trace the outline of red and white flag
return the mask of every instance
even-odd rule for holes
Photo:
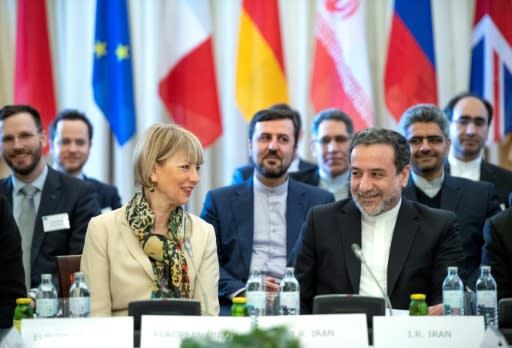
[[[159,50],[159,94],[170,115],[175,122],[194,133],[205,147],[211,145],[222,133],[222,125],[218,97],[214,62],[213,57],[213,47],[210,23],[210,9],[208,0],[174,0],[164,2],[161,17],[161,46]]]
[[[55,99],[52,60],[50,49],[45,0],[18,0],[17,5],[16,46],[15,78],[14,85],[14,102],[17,104],[27,104],[32,106],[39,111],[44,129],[47,130],[49,124],[56,115],[56,103]]]
[[[315,112],[328,108],[335,107],[347,113],[352,119],[356,131],[373,126],[374,122],[374,111],[368,57],[366,45],[365,14],[365,2],[360,0],[318,0],[317,5],[317,14],[315,52],[313,66],[311,96]]]

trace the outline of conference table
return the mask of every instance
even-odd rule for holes
[[[22,332],[20,336],[15,329],[7,330],[0,330],[0,348],[23,347],[31,348],[86,347],[106,347],[133,348],[134,344],[133,317],[31,319],[22,321]],[[480,348],[483,341],[490,342],[498,342],[499,336],[497,330],[485,330],[482,316],[441,317],[381,316],[373,319],[374,348],[419,347],[433,347],[440,348],[449,347]],[[278,316],[259,317],[256,322],[259,328],[265,329],[278,326],[285,326],[294,335],[300,339],[302,348],[335,347],[369,348],[365,314],[331,314],[325,315]],[[254,318],[246,317],[152,316],[142,316],[142,323],[140,347],[179,347],[182,339],[191,336],[207,336],[221,339],[225,331],[240,333],[249,333],[255,322]],[[510,330],[503,331],[510,338]]]

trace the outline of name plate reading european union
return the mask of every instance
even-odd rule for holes
[[[301,348],[315,348],[319,347],[326,348],[342,347],[361,348],[368,348],[368,336],[366,324],[366,315],[362,314],[332,314],[328,315],[312,315],[290,316],[271,316],[259,318],[258,323],[259,327],[264,328],[279,326],[286,326],[295,337],[299,338],[301,343]]]
[[[373,317],[374,348],[398,348],[402,347],[429,348],[454,348],[452,347],[478,348],[482,340],[484,333],[484,326],[483,317],[479,316],[459,316],[441,317],[432,316],[412,317]]]
[[[26,348],[45,348],[49,347],[56,348],[83,347],[112,348],[110,347],[129,348],[133,347],[133,317],[111,317],[109,318],[67,318],[45,319],[31,319],[22,321],[22,339]]]
[[[147,316],[142,316],[141,331],[141,348],[153,348],[158,347],[175,348],[179,348],[182,340],[188,337],[210,337],[221,342],[224,338],[224,331],[246,333],[250,331],[251,325],[250,318],[244,317],[217,317],[195,316]]]

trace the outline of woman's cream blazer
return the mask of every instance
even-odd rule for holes
[[[85,274],[85,280],[90,290],[91,316],[110,316],[127,315],[128,303],[132,301],[150,299],[154,274],[150,260],[144,253],[137,238],[130,228],[125,217],[126,207],[124,206],[116,210],[98,216],[91,219],[87,230],[84,249],[81,260],[81,269]],[[186,254],[192,298],[200,300],[202,315],[218,315],[219,311],[218,293],[219,267],[216,248],[216,241],[213,227],[198,217],[187,213],[186,218],[186,235],[190,243],[190,247]],[[202,285],[202,290],[198,283],[198,277]]]

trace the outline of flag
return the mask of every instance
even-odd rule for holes
[[[372,126],[374,122],[372,93],[366,41],[364,1],[344,1],[322,0],[317,2],[317,13],[315,49],[311,87],[311,97],[315,112],[328,108],[334,107],[342,110],[351,116],[356,131]]]
[[[16,57],[15,65],[14,88],[14,102],[17,104],[29,104],[39,111],[41,118],[43,129],[47,130],[48,126],[56,115],[56,106],[52,65],[52,60],[49,43],[49,38],[47,24],[45,0],[18,0],[17,5]]]
[[[95,101],[107,119],[119,145],[124,145],[135,133],[136,128],[135,107],[133,92],[132,65],[128,15],[127,4],[126,0],[97,0],[96,7],[96,21],[94,51],[93,78],[93,92]]]
[[[385,75],[385,102],[388,109],[398,123],[403,112],[411,106],[420,103],[428,103],[437,104],[437,89],[435,56],[432,27],[431,4],[430,0],[395,0],[390,39],[389,42]]]
[[[163,3],[161,27],[161,43],[159,49],[159,75],[160,79],[158,87],[159,94],[167,110],[175,122],[194,133],[200,140],[203,146],[207,147],[216,141],[222,133],[222,124],[218,98],[217,85],[213,53],[212,33],[210,23],[210,12],[208,0],[174,0]]]
[[[510,18],[512,11],[512,2],[508,0],[478,0],[475,7],[474,28],[472,38],[471,71],[470,88],[472,92],[489,100],[494,107],[494,113],[491,140],[497,141],[506,134],[512,132],[512,22]]]
[[[243,0],[240,22],[240,27],[238,43],[238,51],[236,73],[236,98],[240,111],[248,122],[258,110],[280,103],[288,103],[288,96],[287,83],[281,39],[280,24],[277,0]]]

